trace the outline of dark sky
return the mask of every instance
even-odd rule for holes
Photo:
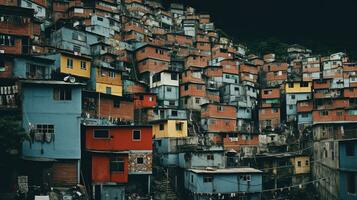
[[[287,43],[300,43],[312,49],[319,47],[324,48],[329,47],[333,49],[342,51],[349,50],[357,51],[357,0],[163,0],[167,2],[180,2],[193,7],[199,11],[211,14],[217,27],[222,29],[228,34],[239,40],[248,42],[255,40],[263,40],[270,37],[273,37]]]

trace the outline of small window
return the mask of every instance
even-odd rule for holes
[[[73,59],[71,59],[67,58],[67,68],[73,69]]]
[[[323,116],[327,116],[328,115],[328,111],[326,110],[322,110],[324,111],[320,111],[320,115]]]
[[[64,88],[54,88],[53,93],[53,99],[57,101],[70,101],[71,99],[71,95],[72,93],[71,88],[67,88],[63,87]]]
[[[74,45],[73,47],[73,51],[79,53],[81,52],[81,50],[80,46],[78,46]]]
[[[173,116],[178,116],[178,111],[174,110],[171,112],[172,117]]]
[[[93,137],[96,139],[108,139],[109,137],[109,131],[107,130],[94,130]]]
[[[122,158],[112,158],[110,161],[110,171],[113,172],[124,172],[124,159]]]
[[[101,17],[97,17],[98,22],[99,21],[103,21],[103,18]]]
[[[113,102],[113,106],[116,108],[120,108],[120,100],[118,99],[114,99]]]
[[[356,177],[355,173],[349,172],[347,173],[346,174],[346,178],[347,192],[353,194],[357,193],[356,192]]]
[[[178,131],[182,131],[182,123],[176,123],[176,130]]]
[[[291,99],[295,100],[294,99],[296,98],[295,95],[291,95]]]
[[[159,127],[160,130],[164,130],[164,124],[160,124]]]
[[[345,144],[346,156],[353,156],[355,155],[355,151],[354,146],[355,146],[353,142],[348,142]]]
[[[111,78],[115,78],[115,72],[113,71],[109,71],[109,77]]]
[[[308,87],[308,82],[301,82],[300,85],[300,87]]]
[[[309,164],[309,160],[306,160],[305,163],[306,166],[310,165]]]
[[[140,95],[139,98],[140,100],[144,100],[144,95]]]
[[[171,80],[177,80],[177,74],[176,73],[172,73],[171,76]]]
[[[343,112],[342,111],[338,111],[337,113],[336,111],[337,116],[342,116],[343,114]]]
[[[213,177],[211,176],[204,176],[203,179],[204,184],[205,183],[212,182],[213,181]]]
[[[292,83],[288,83],[288,87],[291,88],[295,87],[294,86],[294,84]]]
[[[200,104],[200,98],[195,98],[195,102],[196,104]]]
[[[207,160],[214,160],[214,155],[213,154],[209,154],[208,156],[207,154]]]
[[[139,157],[137,158],[136,159],[136,163],[139,164],[144,164],[144,158],[143,157]]]
[[[301,167],[301,161],[298,161],[297,163],[298,167]]]
[[[189,85],[185,85],[184,88],[185,91],[187,91],[189,87],[187,86]]]
[[[134,130],[132,136],[132,140],[141,140],[141,131],[139,130]]]
[[[111,94],[111,87],[106,87],[106,94]]]
[[[81,69],[84,69],[85,71],[86,67],[86,62],[85,61],[81,61],[80,65],[81,63]]]
[[[171,87],[167,87],[167,92],[171,92],[172,90],[172,88]]]

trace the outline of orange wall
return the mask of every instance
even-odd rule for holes
[[[128,181],[128,157],[127,155],[123,155],[117,156],[123,158],[124,162],[124,171],[122,172],[115,172],[111,173],[110,170],[110,156],[106,156],[105,155],[101,156],[92,156],[92,182],[97,183],[113,182],[118,183],[127,183]]]

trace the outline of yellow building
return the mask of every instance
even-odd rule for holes
[[[98,67],[94,67],[92,72],[92,76],[91,78],[92,80],[95,84],[93,88],[97,92],[114,95],[115,96],[122,96],[123,91],[121,75],[121,72],[117,70],[110,68]]]
[[[69,74],[75,76],[87,78],[90,78],[91,70],[91,58],[86,56],[80,56],[68,53],[60,53],[59,63],[60,65],[60,73],[65,74]]]
[[[161,120],[153,123],[153,137],[157,138],[170,137],[187,137],[188,132],[187,129],[187,120]]]
[[[294,173],[295,175],[302,174],[310,173],[310,160],[309,156],[299,155],[300,156],[295,156],[290,158],[290,160],[292,164],[294,167]]]
[[[288,93],[310,93],[312,88],[312,82],[288,82],[286,83],[285,84],[285,92]]]

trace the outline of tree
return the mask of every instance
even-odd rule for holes
[[[18,121],[13,117],[1,117],[0,120],[0,152],[3,153],[10,155],[18,155],[20,147],[22,142],[30,139],[29,135],[25,133],[24,129],[21,126],[21,125],[20,121]]]

